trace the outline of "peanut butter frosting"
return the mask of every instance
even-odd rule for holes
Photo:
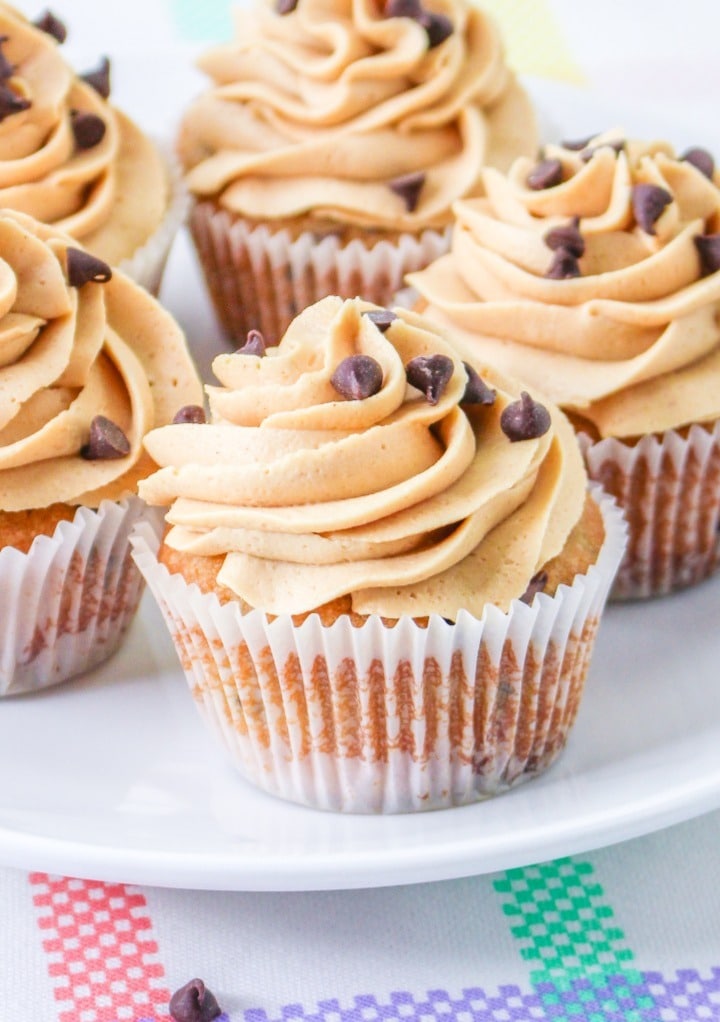
[[[365,302],[328,297],[298,315],[277,347],[263,349],[256,331],[241,351],[216,357],[212,367],[220,386],[207,386],[210,422],[180,422],[151,431],[144,441],[159,470],[140,483],[140,495],[151,504],[169,505],[167,545],[195,555],[225,555],[216,580],[250,605],[274,614],[302,613],[349,593],[355,612],[390,617],[436,613],[453,620],[462,608],[479,617],[489,602],[503,609],[524,593],[539,568],[560,552],[582,512],[587,482],[572,428],[558,409],[544,407],[503,376],[476,360],[473,366],[425,320],[403,309],[391,314]]]
[[[233,213],[264,220],[308,215],[363,227],[410,230],[449,224],[453,200],[478,193],[483,163],[506,169],[516,155],[533,153],[538,142],[531,103],[506,65],[497,28],[484,12],[462,0],[433,0],[429,9],[416,0],[323,0],[280,0],[276,8],[265,3],[238,13],[235,42],[210,51],[199,63],[215,84],[192,105],[184,118],[178,146],[190,189],[197,197],[211,197]]]
[[[709,153],[695,148],[679,157],[668,143],[626,140],[618,130],[580,142],[546,146],[541,162],[519,158],[506,176],[490,168],[484,172],[485,197],[455,204],[456,224],[451,253],[408,279],[428,303],[425,313],[472,347],[476,354],[544,392],[549,398],[593,424],[600,437],[629,438],[720,418],[720,181]]]
[[[104,498],[119,499],[135,492],[137,479],[155,468],[143,448],[142,437],[152,428],[171,421],[180,406],[202,399],[202,390],[179,327],[144,290],[74,244],[74,239],[21,213],[2,211],[0,215],[0,509],[10,512],[45,507],[58,502],[96,507]]]
[[[133,254],[159,226],[169,204],[169,185],[164,164],[153,143],[124,115],[113,107],[84,77],[76,75],[63,58],[56,37],[36,26],[7,4],[0,4],[0,208],[16,209],[72,235],[112,266]]]

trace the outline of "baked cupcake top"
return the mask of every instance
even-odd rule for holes
[[[266,2],[237,14],[236,42],[212,50],[199,63],[215,84],[191,106],[182,123],[179,150],[191,191],[199,197],[212,197],[231,212],[263,220],[309,215],[364,227],[416,230],[424,226],[445,226],[450,220],[452,201],[479,192],[479,169],[485,162],[505,169],[516,155],[535,152],[537,136],[531,104],[505,64],[499,32],[487,15],[464,0],[432,0],[427,8],[417,0],[297,0],[279,0],[274,7]]]
[[[171,421],[178,408],[202,398],[202,390],[180,330],[169,315],[144,290],[77,246],[70,237],[17,212],[1,211],[0,216],[0,510],[9,511],[43,508],[58,502],[96,507],[104,498],[119,499],[135,491],[137,479],[155,468],[142,447],[142,438],[151,428]]]
[[[506,176],[489,169],[484,174],[486,198],[458,203],[452,253],[409,279],[429,303],[428,314],[470,342],[479,355],[539,388],[557,403],[592,423],[600,436],[631,437],[720,418],[720,187],[712,156],[698,148],[678,156],[668,143],[627,140],[617,131],[593,138],[546,148],[541,162],[519,158]]]
[[[225,555],[216,580],[252,606],[273,614],[306,612],[340,596],[351,595],[353,612],[395,617],[436,613],[453,620],[462,608],[480,617],[488,602],[504,609],[524,593],[538,569],[562,550],[583,509],[587,483],[572,429],[558,410],[545,407],[481,363],[471,368],[427,321],[403,310],[394,315],[362,301],[329,297],[299,314],[277,347],[266,349],[257,331],[237,353],[218,356],[212,366],[221,386],[206,386],[212,421],[179,423],[151,431],[144,443],[161,469],[140,484],[140,495],[151,504],[170,505],[166,543],[174,549],[200,555]]]
[[[41,20],[41,29],[4,3],[0,8],[0,208],[17,209],[72,235],[101,258],[114,265],[133,254],[159,226],[168,205],[169,188],[164,164],[154,146],[128,118],[106,102],[109,91],[109,66],[106,61],[85,76],[77,76],[62,57],[57,40],[64,38],[64,26],[50,15]]]

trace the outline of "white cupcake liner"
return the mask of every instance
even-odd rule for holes
[[[118,269],[156,297],[159,291],[166,263],[174,240],[180,228],[187,218],[190,206],[190,198],[184,183],[180,164],[169,146],[156,142],[156,146],[164,160],[168,176],[169,188],[169,204],[162,221],[147,241],[130,256],[120,262]]]
[[[243,342],[251,328],[259,329],[270,343],[277,343],[297,313],[330,294],[348,298],[358,296],[382,306],[388,306],[402,285],[406,274],[423,268],[449,249],[450,231],[424,230],[419,235],[403,234],[395,240],[366,238],[343,241],[341,226],[336,234],[315,235],[310,229],[293,239],[287,228],[275,231],[268,225],[255,226],[209,202],[197,202],[190,215],[190,227],[217,316],[229,337]]]
[[[106,660],[117,648],[137,608],[145,584],[132,559],[128,541],[129,534],[140,520],[159,537],[162,531],[162,515],[146,507],[136,496],[120,502],[105,501],[95,510],[79,506],[72,521],[60,521],[52,536],[37,535],[27,554],[10,546],[0,549],[0,696],[5,696],[36,691],[60,683]]]
[[[720,421],[705,427],[693,425],[685,436],[671,429],[661,436],[648,435],[633,445],[611,438],[593,442],[585,433],[579,437],[589,476],[613,496],[624,512],[628,522],[629,540],[611,595],[611,599],[630,599],[664,595],[702,581],[717,569],[720,557]]]
[[[546,769],[563,747],[577,710],[602,609],[625,543],[625,525],[613,501],[596,490],[607,533],[597,563],[570,585],[561,585],[554,596],[538,594],[530,607],[517,599],[507,614],[490,606],[480,620],[463,611],[453,625],[434,615],[425,629],[406,616],[391,628],[372,615],[361,628],[353,628],[346,616],[325,627],[315,614],[296,627],[287,614],[270,621],[260,610],[243,615],[235,602],[220,604],[215,594],[205,594],[157,561],[158,540],[142,525],[131,536],[135,559],[164,615],[198,708],[246,779],[270,793],[317,808],[360,813],[395,813],[449,807],[493,795]]]

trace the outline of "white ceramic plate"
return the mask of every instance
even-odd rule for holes
[[[300,890],[390,885],[471,875],[586,850],[649,832],[720,806],[720,636],[717,629],[720,595],[720,577],[693,590],[653,603],[610,607],[603,623],[579,719],[563,757],[546,775],[496,800],[442,812],[396,817],[344,817],[316,812],[276,800],[252,789],[225,761],[198,718],[158,610],[147,596],[124,648],[110,663],[87,677],[33,697],[3,701],[0,712],[0,864],[119,881],[194,888],[253,890]],[[577,137],[613,124],[648,135],[664,130],[659,117],[634,111],[617,117],[596,96],[540,83],[534,90],[542,108],[554,113],[544,120],[546,136]],[[163,298],[185,327],[207,379],[213,353],[222,347],[187,241],[181,237],[170,261]],[[665,131],[680,146],[710,139],[685,119],[679,132]],[[191,86],[166,82],[166,92],[184,100]]]

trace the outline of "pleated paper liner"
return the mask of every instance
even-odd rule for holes
[[[490,606],[480,620],[463,611],[453,625],[434,615],[425,629],[406,617],[390,628],[374,615],[360,628],[353,628],[346,616],[325,627],[314,614],[297,627],[287,615],[270,620],[260,610],[242,615],[236,602],[221,604],[214,594],[205,594],[157,561],[158,541],[148,528],[137,528],[131,540],[138,564],[163,613],[200,713],[246,778],[269,793],[317,808],[359,813],[396,813],[455,806],[496,794],[546,769],[561,751],[577,713],[601,613],[625,543],[625,525],[612,500],[596,491],[607,533],[596,564],[551,596],[539,593],[531,607],[516,599],[507,613]]]
[[[141,519],[151,535],[161,535],[162,516],[135,497],[119,502],[104,501],[97,510],[79,506],[72,521],[61,521],[52,536],[36,536],[27,554],[10,546],[0,549],[0,696],[32,692],[63,682],[103,662],[118,648],[137,608],[145,584],[131,556],[128,536]]]
[[[257,226],[222,209],[211,202],[198,202],[190,213],[190,229],[217,316],[228,337],[243,343],[250,329],[259,329],[270,344],[279,342],[290,323],[302,310],[329,295],[351,298],[358,296],[382,306],[390,305],[406,274],[421,269],[448,250],[449,231],[425,230],[418,235],[402,234],[396,239],[354,239],[344,242],[340,232],[319,237],[306,230],[294,239],[287,229],[274,230],[265,225]]]
[[[629,530],[628,545],[611,594],[612,599],[633,599],[664,595],[704,580],[717,569],[720,555],[720,422],[706,426],[694,425],[684,434],[671,430],[660,436],[648,435],[633,445],[612,438],[594,441],[582,432],[579,437],[589,475],[614,497],[626,516]]]

